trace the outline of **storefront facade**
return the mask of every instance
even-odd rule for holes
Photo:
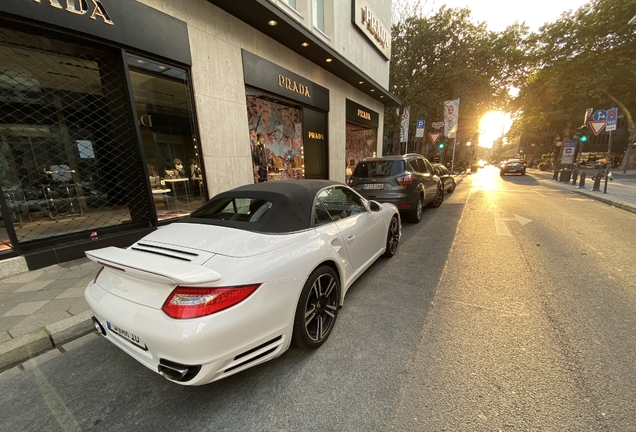
[[[322,16],[324,31],[314,28],[312,0],[306,4],[253,0],[249,10],[235,2],[194,0],[181,4],[166,0],[41,0],[6,0],[0,4],[0,174],[2,217],[0,229],[0,258],[24,256],[29,269],[81,257],[84,250],[110,245],[126,245],[163,223],[185,215],[218,192],[249,183],[294,178],[328,178],[344,182],[348,140],[353,136],[352,125],[366,127],[366,145],[379,151],[377,137],[382,135],[383,106],[397,103],[388,90],[388,61],[353,21],[338,22],[335,13]],[[337,43],[344,26],[368,52],[353,63],[329,45]],[[373,126],[348,118],[347,109],[353,103],[374,114]],[[335,1],[330,7],[359,8],[348,1]],[[289,35],[296,37],[298,48],[289,48]]]

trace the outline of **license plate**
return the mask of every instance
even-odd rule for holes
[[[510,169],[509,172],[514,173],[518,172],[517,171],[516,169]]]
[[[141,341],[139,337],[110,323],[111,322],[107,322],[107,326],[108,330],[121,337],[136,346],[144,350],[148,349],[146,345]]]
[[[384,189],[384,184],[363,184],[361,189],[368,190],[372,189],[376,190],[380,189]]]

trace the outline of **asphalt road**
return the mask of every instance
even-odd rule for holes
[[[0,381],[0,431],[231,431],[310,430],[354,431],[373,430],[439,431],[552,430],[613,431],[636,430],[636,306],[634,257],[636,215],[553,187],[533,176],[499,178],[498,171],[485,169],[473,176],[465,176],[439,209],[427,209],[420,225],[407,224],[396,257],[377,261],[349,292],[330,340],[317,351],[307,352],[292,348],[280,358],[213,384],[192,388],[170,383],[134,361],[105,340],[93,336],[79,341],[77,347],[19,374]]]

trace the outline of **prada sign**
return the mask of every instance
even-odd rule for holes
[[[386,60],[390,60],[391,50],[391,38],[390,27],[385,26],[376,13],[370,7],[366,0],[352,0],[353,4],[352,9],[352,21],[361,32],[383,56]]]
[[[372,110],[348,99],[346,99],[346,116],[347,120],[353,121],[358,123],[377,128],[379,124],[379,114]]]
[[[244,78],[245,84],[299,102],[304,105],[314,107],[325,111],[329,111],[329,91],[325,88],[269,61],[242,49]]]
[[[89,5],[91,11],[90,18],[94,20],[101,19],[103,23],[111,25],[115,25],[114,24],[104,6],[100,0],[89,0],[93,3],[89,4],[86,0],[66,0],[64,5],[60,4],[59,0],[31,0],[37,3],[49,3],[51,7],[58,9],[63,9],[71,13],[78,15],[86,15],[89,11]]]
[[[135,0],[0,0],[0,13],[5,13],[10,15],[28,19],[43,27],[41,23],[71,31],[76,34],[88,36],[163,57],[191,66],[191,61],[188,31],[186,23]]]

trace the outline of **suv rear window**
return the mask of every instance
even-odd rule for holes
[[[359,178],[367,178],[390,177],[401,173],[405,171],[404,165],[404,161],[400,160],[375,160],[373,161],[363,161],[358,164],[355,169],[353,175]]]

